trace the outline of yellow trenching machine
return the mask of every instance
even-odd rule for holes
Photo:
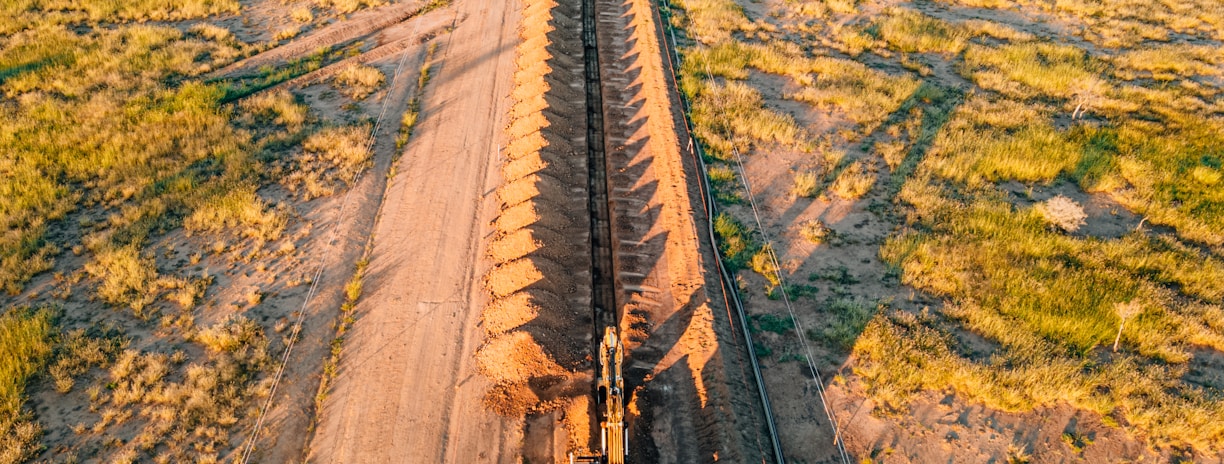
[[[623,348],[617,332],[614,327],[607,327],[599,348],[600,365],[600,375],[597,385],[597,400],[602,402],[605,411],[601,426],[601,456],[578,456],[570,455],[571,464],[583,463],[624,464],[628,453],[628,433],[624,419],[624,387],[621,369],[624,355]]]

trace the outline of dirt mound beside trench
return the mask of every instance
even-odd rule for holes
[[[480,371],[494,383],[483,397],[486,409],[509,417],[560,412],[570,433],[570,450],[587,449],[590,437],[587,395],[591,392],[591,367],[589,357],[592,329],[589,280],[591,273],[585,137],[585,95],[571,85],[582,81],[580,26],[577,5],[560,5],[554,0],[523,0],[522,41],[518,47],[507,138],[502,167],[503,184],[496,192],[501,210],[493,223],[494,233],[485,249],[493,265],[483,279],[491,297],[481,316],[488,340],[476,355]],[[528,433],[552,434],[549,430]]]

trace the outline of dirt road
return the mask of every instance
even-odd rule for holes
[[[357,306],[358,318],[348,336],[334,389],[325,402],[309,456],[310,462],[423,462],[436,463],[515,462],[520,451],[522,424],[484,410],[481,398],[489,385],[475,370],[472,354],[482,332],[475,329],[485,294],[479,286],[479,247],[488,231],[489,193],[498,181],[495,167],[507,108],[518,21],[518,2],[456,1],[456,30],[440,40],[433,81],[425,90],[420,124],[396,167],[375,233],[364,295]]]

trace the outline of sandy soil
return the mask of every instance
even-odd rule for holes
[[[424,91],[421,121],[397,166],[376,228],[365,285],[368,290],[358,304],[357,319],[348,338],[335,387],[325,403],[308,458],[313,462],[516,462],[523,425],[483,410],[481,399],[488,382],[478,373],[473,354],[478,342],[479,309],[483,306],[483,293],[477,284],[480,241],[488,233],[486,213],[497,172],[486,168],[496,159],[513,64],[512,53],[517,13],[513,3],[460,0],[454,6],[460,19],[453,33],[440,38],[433,83]]]

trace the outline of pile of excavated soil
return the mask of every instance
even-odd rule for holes
[[[512,101],[502,171],[503,183],[495,193],[501,208],[485,251],[493,266],[483,278],[491,297],[482,314],[482,325],[489,339],[476,355],[480,371],[494,383],[484,396],[484,407],[501,415],[522,416],[558,411],[570,426],[570,450],[584,450],[589,446],[590,342],[592,323],[589,286],[583,283],[591,274],[585,142],[585,95],[569,84],[583,82],[581,58],[582,53],[577,5],[560,5],[554,0],[525,0]]]
[[[476,352],[477,366],[481,373],[494,382],[516,384],[524,383],[535,376],[548,376],[561,374],[566,372],[550,358],[530,334],[522,331],[514,331],[491,339]]]

